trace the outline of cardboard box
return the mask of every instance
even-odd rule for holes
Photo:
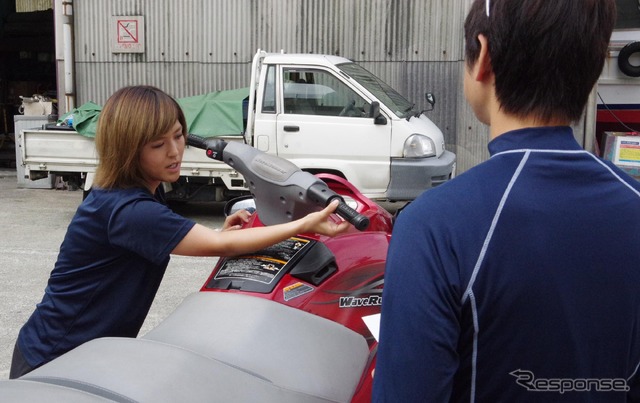
[[[31,97],[20,96],[22,103],[18,111],[27,116],[46,116],[52,114],[52,101],[39,95],[35,95]]]
[[[605,142],[603,158],[612,162],[628,174],[638,180],[640,180],[640,133],[634,132],[605,132]]]

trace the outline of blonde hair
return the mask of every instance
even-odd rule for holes
[[[143,146],[167,133],[178,121],[182,126],[183,135],[187,135],[187,127],[183,111],[173,98],[158,88],[150,86],[129,86],[116,91],[107,101],[100,114],[98,121],[95,140],[99,162],[93,182],[95,186],[107,189],[118,188],[144,187],[144,179],[140,164],[140,153]]]

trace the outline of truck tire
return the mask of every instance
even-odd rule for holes
[[[640,65],[635,66],[630,63],[630,57],[634,54],[640,52],[640,40],[635,42],[631,42],[624,46],[620,52],[618,58],[618,66],[620,70],[626,75],[632,77],[640,77]]]

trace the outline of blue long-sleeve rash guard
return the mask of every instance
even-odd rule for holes
[[[640,184],[613,165],[581,149],[568,126],[517,130],[501,135],[489,143],[491,158],[446,184],[424,193],[401,213],[394,228],[386,268],[380,339],[374,383],[374,402],[432,402],[621,401],[638,394],[638,366],[640,362]]]

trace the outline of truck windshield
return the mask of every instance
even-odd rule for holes
[[[398,117],[403,118],[412,113],[414,105],[383,81],[356,63],[344,63],[337,66],[339,68],[363,86],[371,93],[382,103],[389,107]]]

